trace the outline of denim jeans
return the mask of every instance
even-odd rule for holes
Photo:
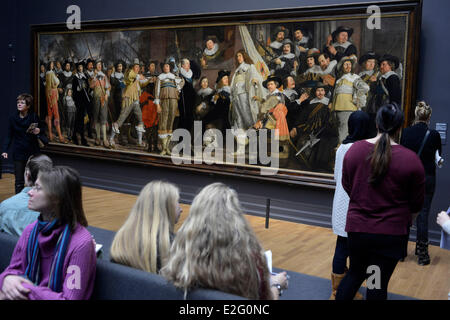
[[[419,214],[416,219],[417,235],[417,241],[428,242],[428,226],[429,214],[433,197],[434,196],[436,176],[426,175],[425,188],[425,194],[424,203],[422,208]]]

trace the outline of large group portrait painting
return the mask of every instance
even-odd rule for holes
[[[289,172],[307,172],[332,175],[336,150],[348,134],[348,117],[354,110],[366,111],[372,120],[371,134],[376,135],[375,115],[379,107],[388,102],[397,102],[402,108],[405,92],[405,72],[410,62],[406,60],[408,17],[405,13],[381,16],[380,29],[370,25],[368,15],[340,18],[275,20],[241,23],[215,23],[131,28],[45,32],[37,32],[36,77],[39,113],[52,146],[80,146],[79,150],[97,149],[103,152],[142,154],[170,158],[177,143],[173,138],[179,128],[190,134],[193,155],[195,137],[201,135],[201,148],[209,148],[223,155],[224,164],[240,157],[248,165],[251,146],[250,131],[258,137],[266,135],[268,147],[264,152],[276,154],[280,169]],[[226,143],[227,138],[234,142],[230,145]]]

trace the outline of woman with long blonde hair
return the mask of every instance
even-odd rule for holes
[[[159,269],[164,266],[168,258],[170,248],[174,235],[174,226],[177,222],[181,213],[181,209],[179,205],[179,191],[177,187],[170,183],[162,181],[152,181],[145,186],[141,191],[127,219],[115,236],[112,244],[110,253],[112,261],[149,272],[158,273]]]
[[[190,289],[201,288],[213,289],[245,297],[251,299],[270,299],[278,297],[278,288],[287,286],[286,276],[284,272],[271,279],[263,250],[257,238],[243,214],[236,192],[223,184],[215,183],[205,187],[194,199],[188,216],[177,233],[170,252],[170,258],[165,267],[161,269],[161,274],[179,288],[184,289],[186,295]]]
[[[425,198],[423,206],[416,220],[417,231],[416,246],[415,253],[418,257],[418,265],[428,265],[431,261],[428,250],[428,226],[429,214],[436,184],[436,162],[435,164],[436,153],[442,156],[442,147],[440,134],[429,127],[432,113],[432,108],[424,101],[419,101],[415,108],[415,120],[412,126],[404,129],[402,133],[401,144],[411,150],[418,154],[425,170]]]

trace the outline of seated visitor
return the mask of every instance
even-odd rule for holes
[[[252,299],[277,299],[279,295],[279,290],[288,286],[287,277],[285,271],[271,277],[263,250],[255,234],[243,214],[236,192],[223,184],[215,183],[205,187],[194,199],[188,216],[178,232],[172,245],[168,262],[161,270],[161,274],[177,287],[185,291],[185,296],[190,289],[201,288],[208,288]]]
[[[179,192],[177,187],[170,183],[161,181],[152,181],[143,188],[126,221],[116,234],[112,243],[110,253],[112,261],[135,268],[154,273],[158,273],[160,269],[167,261],[170,247],[174,237],[174,226],[177,222],[181,213],[181,209],[179,205]]]
[[[15,300],[78,300],[89,299],[93,291],[96,271],[96,259],[95,244],[91,235],[86,228],[87,223],[82,204],[82,189],[79,175],[74,169],[63,166],[58,166],[48,171],[43,171],[39,174],[34,186],[30,191],[29,209],[40,212],[39,219],[25,228],[14,249],[9,266],[0,275],[0,299]]]
[[[1,202],[0,207],[0,231],[16,236],[20,236],[26,226],[38,219],[39,213],[28,208],[28,203],[29,197],[28,193],[34,185],[40,171],[49,171],[52,167],[52,161],[47,155],[39,154],[41,155],[31,156],[30,157],[26,164],[24,176],[25,186],[21,192]]]

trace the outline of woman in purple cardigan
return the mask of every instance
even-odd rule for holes
[[[408,239],[408,231],[413,219],[413,215],[421,209],[424,198],[425,175],[423,166],[417,155],[412,151],[394,142],[403,124],[403,113],[395,103],[381,107],[377,113],[376,120],[378,135],[374,138],[355,142],[345,155],[343,165],[342,184],[350,199],[345,230],[348,234],[348,244],[350,260],[350,266],[349,271],[340,284],[336,296],[336,300],[351,300],[362,283],[367,277],[367,300],[386,300],[388,283],[399,259],[405,256]]]
[[[40,212],[38,220],[26,227],[18,241],[12,256],[10,264],[0,275],[0,299],[17,300],[74,300],[89,299],[92,293],[95,279],[96,261],[95,244],[92,237],[86,228],[87,222],[82,205],[82,192],[79,175],[73,168],[58,166],[47,172],[40,172],[34,187],[29,191],[30,199],[28,205],[29,209]]]

